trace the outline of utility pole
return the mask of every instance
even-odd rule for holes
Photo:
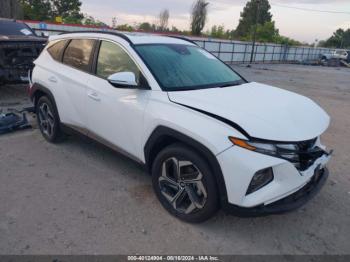
[[[256,38],[257,27],[259,14],[259,10],[260,0],[258,0],[256,1],[255,18],[255,22],[253,36],[252,50],[251,51],[250,63],[252,63],[254,55],[255,46]]]
[[[112,27],[114,30],[117,26],[117,21],[116,17],[113,17],[112,20]]]
[[[340,49],[341,48],[343,48],[344,37],[344,33],[341,37]]]

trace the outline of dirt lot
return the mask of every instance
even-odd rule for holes
[[[118,154],[89,140],[71,136],[65,143],[54,145],[45,142],[37,129],[22,131],[0,136],[0,254],[126,254],[135,253],[144,254],[167,253],[176,254],[201,253],[220,254],[350,254],[350,248],[350,152],[349,148],[350,136],[350,70],[296,65],[256,65],[251,68],[235,66],[238,71],[249,80],[275,85],[307,96],[319,103],[330,115],[332,119],[331,126],[323,136],[323,142],[336,150],[330,165],[331,176],[324,188],[317,197],[300,210],[283,215],[244,219],[220,213],[214,218],[200,225],[192,225],[181,222],[167,214],[160,205],[153,194],[149,176],[133,162]],[[0,87],[0,108],[21,107],[29,103],[20,85],[16,87]]]

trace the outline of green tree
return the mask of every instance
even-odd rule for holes
[[[159,31],[166,31],[168,26],[169,16],[170,16],[169,11],[168,9],[165,9],[161,11],[158,17],[158,27]]]
[[[219,25],[219,26],[214,25],[211,29],[210,36],[214,38],[219,38],[223,39],[227,38],[226,32],[223,25]]]
[[[205,25],[207,18],[207,8],[209,4],[209,2],[207,2],[204,0],[198,0],[193,4],[191,14],[191,31],[193,35],[200,35]]]
[[[346,30],[342,29],[338,29],[334,32],[332,36],[325,41],[320,41],[319,45],[325,47],[344,48],[350,48],[350,28]]]
[[[52,6],[52,15],[53,17],[60,16],[62,17],[64,22],[67,23],[81,23],[84,17],[80,10],[82,4],[80,0],[51,0]]]
[[[257,25],[256,34],[256,41],[261,42],[271,42],[269,43],[275,42],[277,38],[279,35],[279,30],[275,28],[275,22],[266,22],[263,24],[259,24]],[[251,32],[249,35],[250,37],[253,33],[252,32],[254,30],[254,26],[252,26],[251,31]]]
[[[21,0],[21,4],[23,11],[23,15],[24,19],[32,20],[36,20],[43,21],[50,20],[52,19],[51,15],[50,15],[52,11],[51,2],[47,0]]]
[[[81,23],[84,17],[82,13],[80,12],[81,4],[80,0],[20,0],[21,6],[22,6],[24,19],[46,21],[54,21],[56,16],[62,16],[64,23]]]
[[[135,28],[133,26],[126,24],[121,24],[123,25],[119,25],[115,28],[118,30],[123,31],[127,31],[132,32],[130,31],[135,31]]]
[[[235,31],[235,36],[239,38],[244,37],[249,37],[247,36],[251,33],[251,29],[256,23],[262,25],[263,25],[267,22],[271,22],[272,20],[272,15],[269,11],[271,7],[268,1],[269,0],[251,0],[246,3],[246,5],[240,15],[240,18],[239,23]]]
[[[140,24],[138,29],[146,32],[150,32],[153,31],[152,25],[148,22],[145,22]]]
[[[286,45],[301,45],[302,43],[300,42],[284,36],[279,35],[279,31],[275,26],[275,22],[273,21],[271,22],[265,22],[263,25],[259,24],[257,25],[256,36],[256,40],[257,42],[268,43],[276,43]],[[252,38],[254,27],[253,25],[249,33],[246,37],[242,37],[239,39],[246,41],[252,41]]]
[[[170,30],[170,32],[176,33],[180,33],[182,31],[177,28],[178,27],[172,26]]]
[[[291,46],[297,46],[302,45],[302,43],[296,40],[292,39],[291,38],[279,35],[275,37],[275,41],[274,42],[279,44]]]
[[[233,39],[233,36],[234,30],[224,29],[226,28],[222,25],[216,26],[218,25],[213,25],[211,29],[206,31],[206,35],[214,38],[227,39]]]
[[[326,40],[320,40],[318,43],[317,47],[325,47],[326,44]]]
[[[82,22],[85,25],[90,25],[103,27],[107,27],[108,26],[104,23],[100,21],[92,16],[85,14],[83,19]]]

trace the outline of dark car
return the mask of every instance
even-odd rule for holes
[[[47,40],[42,37],[38,37],[29,26],[22,22],[6,19],[0,19],[0,84],[9,83],[19,83],[28,81],[28,71],[32,69],[33,65],[33,61],[37,58],[44,47]]]

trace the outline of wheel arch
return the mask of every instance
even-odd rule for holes
[[[165,147],[177,142],[181,142],[195,150],[199,154],[208,161],[210,167],[215,179],[220,196],[220,203],[227,203],[227,193],[225,184],[224,179],[220,165],[216,157],[206,146],[192,138],[173,129],[163,126],[158,126],[157,129],[156,127],[147,141],[144,147],[145,164],[148,171],[151,171],[153,162],[158,153]]]
[[[37,103],[41,96],[47,96],[52,102],[55,110],[60,120],[58,110],[55,99],[53,94],[49,89],[42,85],[37,83],[34,83],[31,91],[30,97],[33,103],[35,108],[36,108]]]

